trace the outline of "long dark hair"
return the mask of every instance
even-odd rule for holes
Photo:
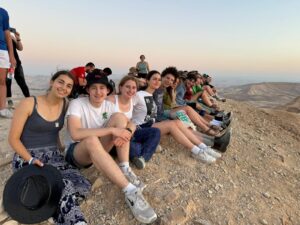
[[[61,70],[59,71],[58,71],[52,75],[51,80],[51,81],[55,81],[59,76],[64,75],[65,75],[71,79],[72,79],[73,83],[73,87],[72,88],[71,93],[73,92],[75,81],[75,77],[69,72],[71,71],[65,70]],[[48,92],[50,89],[49,87]]]

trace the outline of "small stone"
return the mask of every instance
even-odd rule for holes
[[[103,184],[103,181],[99,178],[97,178],[93,184],[91,189],[92,191],[93,192],[100,188]]]
[[[16,221],[14,220],[10,220],[2,224],[5,225],[16,225],[20,224]]]
[[[268,225],[268,223],[265,219],[261,219],[259,222],[264,225]]]
[[[263,195],[264,197],[269,198],[271,197],[269,193],[268,192],[264,192]]]
[[[211,194],[214,192],[212,190],[208,190],[208,193]]]
[[[0,223],[7,219],[9,217],[7,213],[4,211],[0,213]]]
[[[193,222],[194,225],[212,225],[211,222],[208,221],[203,219],[195,219]]]
[[[173,190],[167,194],[164,198],[166,203],[171,203],[175,201],[179,198],[180,194],[178,190]]]

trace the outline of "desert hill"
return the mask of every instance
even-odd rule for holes
[[[276,109],[284,110],[287,111],[296,113],[300,113],[300,96],[296,98],[290,102],[282,106],[277,106]]]
[[[149,186],[143,191],[146,198],[155,209],[160,218],[153,224],[220,225],[244,225],[248,224],[300,225],[300,118],[297,114],[269,109],[265,110],[256,108],[246,103],[229,100],[221,106],[229,111],[233,111],[235,118],[232,125],[233,131],[232,141],[228,150],[216,164],[206,165],[191,158],[187,150],[175,143],[172,138],[167,137],[162,140],[162,150],[156,153],[143,171],[135,170]],[[125,203],[123,194],[93,167],[83,171],[93,184],[92,191],[87,199],[81,205],[89,224],[94,225],[104,224],[109,225],[138,225]],[[10,166],[3,164],[0,168],[0,190],[2,194],[4,184],[11,173]],[[8,120],[1,119],[1,133],[7,133]],[[5,221],[10,219],[4,216]],[[42,224],[51,224],[49,221]],[[1,146],[5,145],[2,140]]]
[[[256,106],[266,108],[273,108],[278,106],[282,106],[291,102],[296,98],[300,96],[300,83],[294,83],[272,82],[264,83],[250,84],[238,86],[234,86],[226,88],[221,89],[220,92],[222,95],[228,98],[239,101],[246,101]]]

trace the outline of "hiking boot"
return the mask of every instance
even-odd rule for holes
[[[12,100],[10,98],[7,102],[8,104],[8,108],[14,109],[12,108],[14,108],[14,104]]]
[[[144,198],[140,190],[138,188],[137,190],[127,194],[125,194],[125,200],[128,205],[130,208],[134,216],[139,222],[147,224],[154,222],[157,218],[157,216],[153,209]]]
[[[131,169],[130,167],[124,174],[128,181],[134,185],[142,191],[146,186],[135,174]]]
[[[210,147],[208,146],[204,149],[204,153],[205,152],[209,155],[217,159],[220,158],[221,158],[222,155]]]
[[[4,109],[0,110],[0,117],[7,118],[9,119],[13,117],[13,113],[8,109]]]
[[[145,161],[146,160],[142,157],[135,157],[132,159],[132,163],[136,166],[137,169],[144,169],[146,164]]]
[[[215,158],[211,156],[207,153],[204,151],[199,151],[199,153],[197,154],[192,153],[192,157],[193,157],[201,161],[202,162],[209,164],[215,163],[216,162],[216,158]]]

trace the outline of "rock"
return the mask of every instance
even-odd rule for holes
[[[103,184],[103,181],[99,178],[97,178],[93,184],[91,189],[92,191],[93,192],[100,188]]]
[[[206,220],[202,219],[195,219],[193,222],[194,225],[212,225],[212,223]]]
[[[5,225],[18,225],[20,224],[16,221],[14,220],[10,220],[2,224]]]
[[[0,213],[0,223],[7,219],[9,217],[7,213],[4,211]]]
[[[264,197],[269,198],[271,197],[269,193],[267,192],[263,192],[265,193],[262,193]]]
[[[176,190],[173,190],[167,194],[164,198],[166,203],[168,203],[168,204],[173,202],[177,200],[178,199],[180,195],[179,191],[175,189]]]
[[[260,222],[260,223],[264,225],[268,225],[268,222],[264,219],[262,219],[258,221]]]
[[[187,218],[187,213],[186,213],[184,208],[182,207],[178,207],[166,216],[167,217],[162,218],[162,225],[171,225],[184,224]]]

